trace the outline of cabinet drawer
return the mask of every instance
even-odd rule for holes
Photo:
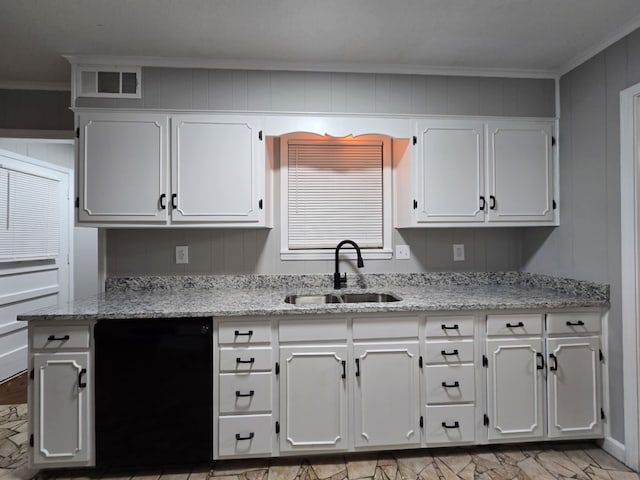
[[[272,347],[266,348],[226,348],[220,349],[220,362],[219,367],[221,372],[240,372],[267,371],[272,369]]]
[[[427,316],[426,333],[427,338],[438,337],[444,337],[453,338],[474,335],[474,316],[470,315],[450,316]]]
[[[393,316],[383,316],[385,317],[367,318],[355,318],[353,321],[353,336],[354,340],[369,339],[382,339],[386,340],[394,338],[418,338],[418,326],[419,322],[417,317]]]
[[[247,415],[243,416],[224,416],[219,418],[219,457],[242,455],[270,454],[272,450],[272,436],[273,434],[272,415]]]
[[[317,318],[307,318],[285,319],[281,320],[279,326],[279,339],[281,343],[287,342],[304,341],[346,341],[347,337],[347,322],[346,318],[331,318],[325,319]]]
[[[37,326],[32,328],[32,349],[85,349],[89,348],[90,340],[90,327],[87,325],[81,325],[65,326]]]
[[[461,340],[459,341],[450,341],[426,342],[426,355],[425,360],[426,364],[435,364],[442,363],[451,364],[467,362],[474,362],[474,344],[473,340]]]
[[[487,315],[487,335],[542,335],[542,314],[526,314],[502,315]]]
[[[465,443],[474,441],[475,424],[474,405],[456,405],[452,406],[426,406],[426,442],[429,444]]]
[[[272,409],[272,377],[270,372],[263,373],[223,374],[219,375],[219,410],[220,414],[256,412],[270,412]]]
[[[475,399],[475,367],[472,365],[438,365],[436,366],[429,366],[425,368],[427,394],[426,399],[428,404],[467,402],[473,402]]]
[[[551,313],[547,314],[546,321],[547,330],[549,334],[568,334],[591,333],[599,333],[601,330],[601,315],[597,312],[570,312],[565,313]]]
[[[242,345],[262,343],[271,343],[271,326],[269,321],[248,322],[238,321],[224,321],[219,324],[218,331],[218,340],[219,344],[227,344]]]

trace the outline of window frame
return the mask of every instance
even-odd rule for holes
[[[280,162],[280,226],[281,242],[280,259],[285,261],[292,260],[332,260],[336,257],[334,249],[289,249],[288,206],[288,197],[289,193],[288,184],[288,141],[293,140],[340,140],[351,137],[337,137],[325,136],[309,133],[293,133],[280,136],[279,150]],[[389,259],[393,258],[392,239],[393,220],[392,215],[392,198],[393,194],[392,175],[392,138],[385,135],[372,134],[353,137],[355,140],[368,141],[382,141],[382,186],[383,244],[382,248],[361,248],[361,252],[364,259]],[[341,258],[356,259],[355,249],[348,248],[340,251]]]

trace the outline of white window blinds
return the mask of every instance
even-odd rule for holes
[[[333,248],[343,239],[352,239],[362,248],[383,248],[383,144],[379,142],[290,140],[288,144],[288,241],[289,249],[310,249]]]
[[[59,180],[0,167],[0,261],[14,261],[45,258],[50,258],[59,255],[60,225]]]

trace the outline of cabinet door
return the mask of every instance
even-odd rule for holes
[[[172,201],[173,207],[171,217],[173,222],[209,222],[230,223],[247,222],[258,224],[262,218],[262,185],[264,181],[264,161],[259,161],[264,155],[264,147],[259,138],[259,129],[255,119],[211,116],[174,116],[172,120]]]
[[[352,373],[356,379],[355,394],[355,447],[391,446],[416,446],[420,445],[419,378],[419,348],[417,342],[404,344],[358,344],[354,346],[354,364],[355,369]]]
[[[514,222],[545,222],[552,224],[554,219],[553,204],[553,165],[552,142],[552,124],[548,122],[488,122],[488,156],[489,220],[495,222],[507,221]]]
[[[333,346],[327,347],[316,346],[312,347],[280,347],[281,376],[280,381],[280,403],[281,415],[280,448],[282,452],[305,451],[326,451],[343,450],[348,448],[347,426],[347,383],[346,376],[347,346]]]
[[[548,393],[548,434],[550,438],[578,436],[593,436],[602,434],[602,424],[600,414],[600,398],[601,394],[599,350],[600,346],[600,339],[596,336],[591,337],[557,338],[547,339],[548,367],[547,389]]]
[[[537,338],[487,340],[488,367],[487,372],[487,393],[489,425],[488,430],[488,439],[493,440],[522,438],[534,440],[542,437],[544,433],[543,414],[544,388],[542,370],[542,338]]]
[[[102,113],[81,113],[78,118],[80,134],[78,153],[78,174],[79,200],[78,220],[86,222],[165,222],[167,218],[167,204],[168,120],[166,116],[150,114]]]
[[[484,192],[484,136],[483,123],[478,121],[452,120],[438,120],[418,122],[419,141],[418,175],[418,222],[484,222],[484,211],[480,209],[485,205]]]
[[[90,465],[92,460],[91,431],[91,419],[88,411],[91,386],[90,382],[89,353],[72,353],[68,354],[33,354],[34,382],[33,386],[32,405],[34,410],[31,417],[34,438],[33,457],[33,464],[39,466],[71,466]]]

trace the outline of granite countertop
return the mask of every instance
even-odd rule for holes
[[[351,286],[339,293],[356,292],[392,293],[401,298],[401,301],[386,303],[347,303],[312,305],[293,305],[283,302],[287,294],[311,294],[334,293],[331,275],[259,275],[120,277],[108,279],[105,293],[56,307],[42,309],[17,316],[19,320],[49,319],[54,320],[87,320],[115,318],[149,318],[198,316],[285,315],[331,313],[353,313],[519,309],[551,309],[593,307],[607,307],[609,303],[609,286],[567,279],[516,272],[482,273],[461,273],[385,274],[350,275]]]

